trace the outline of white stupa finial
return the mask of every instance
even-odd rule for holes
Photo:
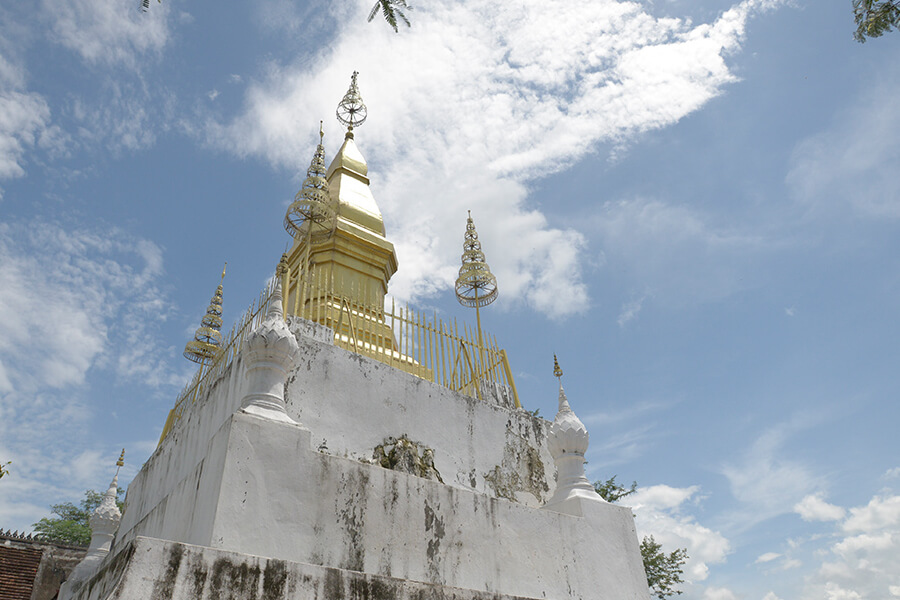
[[[120,468],[124,465],[124,448],[116,462],[117,469],[114,476],[98,507],[94,511],[89,518],[89,524],[92,534],[89,548],[84,558],[73,570],[60,589],[58,599],[65,600],[73,596],[78,590],[97,570],[110,551],[113,539],[121,521],[122,515],[117,503],[118,493],[118,476]]]
[[[294,365],[299,353],[299,345],[284,320],[281,277],[276,276],[274,288],[269,301],[266,317],[262,324],[248,336],[243,349],[248,383],[247,393],[242,400],[242,412],[282,422],[294,424],[299,424],[287,414],[284,396],[284,387],[288,372]]]
[[[269,304],[266,316],[266,320],[270,320],[279,319],[284,320],[283,303],[282,285],[280,276],[275,278],[275,286]]]
[[[589,435],[587,429],[571,408],[561,382],[562,371],[554,354],[554,375],[560,380],[559,391],[559,408],[554,420],[549,429],[548,445],[557,467],[557,487],[552,497],[544,507],[570,514],[581,515],[580,500],[605,502],[597,493],[586,477],[584,468],[585,456],[589,443]]]

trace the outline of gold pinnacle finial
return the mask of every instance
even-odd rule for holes
[[[224,264],[223,269],[221,276],[221,280],[223,281],[226,273],[227,264],[227,260]]]
[[[348,90],[337,107],[336,114],[338,121],[349,128],[345,138],[353,139],[353,129],[363,124],[367,117],[367,109],[362,99],[357,86],[357,81],[358,71],[354,71],[351,78],[351,83]]]
[[[469,307],[482,307],[491,304],[497,297],[497,283],[496,278],[491,272],[481,248],[474,222],[469,211],[464,239],[462,261],[455,287],[458,301],[463,305]]]
[[[116,475],[114,481],[118,478],[119,471],[124,464],[125,449],[123,448],[119,457],[117,461],[116,462],[117,469],[116,471]]]
[[[554,352],[554,364],[553,375],[559,379],[561,383],[561,379],[563,372],[558,362],[556,354]]]
[[[323,143],[324,130],[320,120],[320,140],[307,171],[307,176],[286,213],[284,220],[284,226],[287,233],[296,239],[305,240],[307,244],[321,243],[331,237],[336,225],[337,208],[331,198],[326,177],[327,171],[325,164],[325,151]]]
[[[220,329],[222,325],[223,286],[221,282],[211,300],[200,326],[195,333],[195,338],[187,343],[183,355],[189,360],[201,364],[215,357],[221,344],[222,336]],[[223,267],[222,278],[224,280],[225,270]]]

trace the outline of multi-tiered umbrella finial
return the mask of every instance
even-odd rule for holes
[[[347,133],[345,137],[353,139],[353,129],[363,124],[367,117],[367,109],[362,99],[357,86],[357,80],[358,72],[354,71],[351,78],[351,83],[348,90],[337,107],[336,114],[338,121],[348,128]]]
[[[221,345],[222,339],[221,329],[222,323],[223,285],[226,263],[221,276],[221,280],[202,320],[201,325],[196,331],[194,339],[187,343],[183,354],[187,359],[202,365],[215,358]]]
[[[323,242],[333,234],[336,222],[336,210],[329,193],[328,184],[326,177],[325,152],[323,143],[324,133],[321,120],[320,123],[320,140],[307,171],[307,176],[286,213],[284,220],[285,231],[294,238],[306,240],[307,245]]]

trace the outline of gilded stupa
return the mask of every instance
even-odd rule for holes
[[[287,267],[290,272],[309,274],[305,279],[315,288],[330,288],[336,295],[352,297],[363,304],[374,306],[383,305],[389,281],[398,268],[394,246],[385,236],[383,217],[370,188],[366,161],[354,140],[354,130],[364,123],[367,112],[358,88],[357,73],[353,73],[350,87],[339,105],[337,113],[339,121],[347,127],[342,145],[325,172],[321,174],[319,158],[324,156],[324,149],[320,141],[303,188],[313,185],[321,192],[318,212],[323,215],[334,214],[334,223],[327,226],[318,224],[311,218],[293,230],[294,243],[287,254]],[[286,291],[288,314],[295,314],[297,287]],[[317,229],[329,234],[310,239],[310,233]],[[286,222],[295,210],[296,201],[289,209]],[[313,292],[311,301],[307,295],[303,302],[317,301]]]
[[[368,168],[353,138],[366,116],[355,75],[337,113],[347,130],[340,150],[323,173],[325,151],[322,133],[302,187],[285,216],[284,227],[295,241],[278,263],[271,283],[219,344],[176,400],[158,446],[129,485],[121,521],[106,554],[85,565],[58,600],[650,600],[630,508],[608,504],[585,483],[584,464],[589,438],[560,385],[558,414],[552,423],[520,408],[506,354],[482,328],[432,317],[384,301],[398,261],[368,182]],[[496,280],[488,268],[470,216],[457,292],[464,304],[480,308],[496,297]],[[97,519],[97,539],[109,540],[110,521]]]

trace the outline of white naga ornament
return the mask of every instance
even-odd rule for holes
[[[243,412],[287,423],[298,424],[285,412],[284,387],[289,368],[296,362],[299,351],[298,343],[285,322],[282,310],[282,291],[280,278],[277,278],[265,320],[256,330],[251,333],[245,343],[244,354],[248,384],[248,393],[242,398],[242,408]]]

